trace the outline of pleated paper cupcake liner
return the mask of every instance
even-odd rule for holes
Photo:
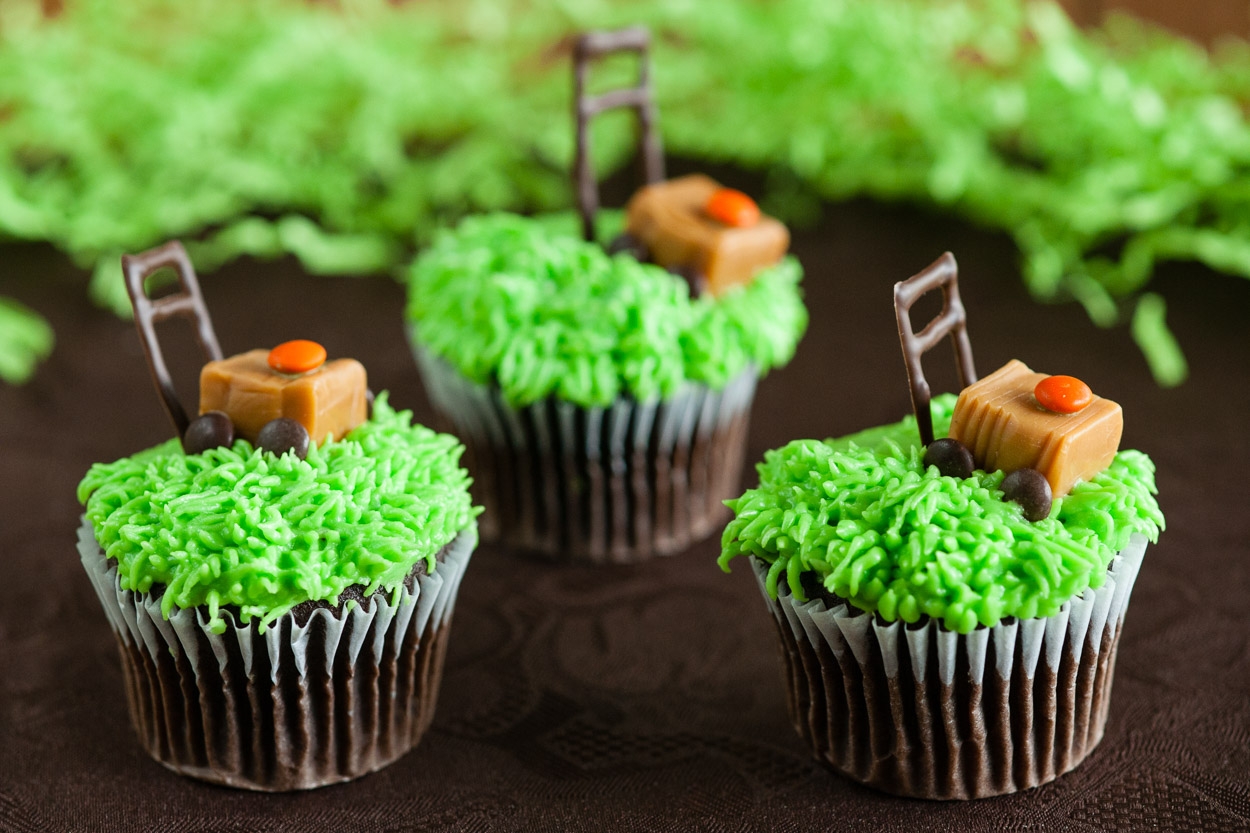
[[[449,420],[467,449],[466,464],[474,478],[474,499],[486,508],[480,520],[484,540],[501,541],[555,558],[600,563],[631,563],[677,552],[721,527],[729,512],[722,501],[736,495],[744,459],[750,409],[756,387],[756,371],[749,367],[720,390],[688,382],[672,398],[645,403],[622,397],[606,407],[582,407],[552,397],[517,409],[508,404],[497,387],[474,383],[414,341],[414,352],[433,405]]]
[[[266,791],[307,789],[349,780],[385,766],[414,747],[430,723],[436,704],[451,617],[458,588],[477,539],[474,528],[465,530],[442,552],[434,575],[416,574],[393,604],[391,593],[378,593],[347,609],[315,608],[307,617],[288,612],[261,633],[257,624],[239,624],[230,610],[222,612],[227,627],[221,635],[209,632],[207,609],[175,609],[167,620],[161,615],[160,598],[121,589],[116,565],[107,560],[95,539],[91,523],[84,518],[78,541],[81,558],[117,638],[131,719],[142,744],[158,762],[179,773],[228,786]]]
[[[1146,537],[1136,534],[1111,563],[1105,583],[1070,600],[1052,617],[1008,621],[961,636],[931,620],[913,625],[886,622],[843,603],[830,607],[819,598],[800,604],[781,581],[775,602],[763,591],[769,565],[753,556],[752,565],[779,632],[786,671],[791,716],[798,733],[810,743],[816,757],[854,780],[891,793],[929,799],[969,799],[1009,793],[1041,785],[1076,767],[1102,739],[1109,705],[1116,651],[1129,597],[1146,548]]]

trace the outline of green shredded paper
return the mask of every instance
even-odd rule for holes
[[[411,268],[409,313],[418,341],[475,382],[498,384],[507,401],[519,407],[552,395],[582,406],[606,406],[623,393],[643,402],[672,395],[688,380],[719,389],[750,366],[760,373],[789,361],[809,319],[798,286],[802,270],[792,257],[757,274],[750,283],[715,297],[706,294],[692,300],[686,281],[657,266],[641,263],[627,254],[609,256],[600,245],[578,238],[572,215],[531,219],[507,213],[469,218],[438,236]]]
[[[299,603],[313,599],[334,602],[347,586],[363,585],[366,596],[380,588],[397,595],[405,578],[420,560],[433,573],[438,551],[460,534],[475,535],[476,508],[469,497],[470,478],[457,462],[463,449],[455,438],[411,423],[411,412],[392,410],[384,392],[376,397],[372,418],[341,439],[310,448],[306,459],[255,450],[246,440],[193,455],[185,455],[176,439],[112,463],[94,465],[79,486],[78,496],[105,556],[117,561],[121,588],[142,593],[162,584],[161,609],[167,619],[174,608],[206,607],[213,632],[224,632],[221,606],[236,605],[244,623],[257,619],[262,629]]]
[[[0,235],[51,242],[93,273],[90,293],[100,304],[127,311],[117,257],[181,236],[201,271],[241,256],[296,256],[310,273],[391,273],[441,227],[470,212],[547,210],[571,205],[570,42],[577,31],[645,22],[654,31],[653,78],[668,152],[753,171],[766,183],[765,208],[790,220],[810,218],[821,200],[860,196],[930,205],[1011,235],[1021,252],[1023,276],[1037,299],[1079,301],[1100,326],[1133,319],[1133,335],[1162,384],[1184,378],[1184,361],[1157,304],[1135,301],[1159,260],[1193,260],[1232,274],[1250,277],[1250,46],[1230,42],[1215,54],[1124,17],[1082,33],[1052,3],[883,0],[730,0],[717,4],[641,0],[635,3],[487,0],[216,3],[209,0],[79,0],[48,16],[34,0],[0,4]],[[603,175],[621,167],[632,149],[632,131],[608,117],[594,131],[595,156]],[[4,378],[21,380],[43,342],[0,339]],[[601,67],[610,79],[625,77],[627,69]]]
[[[41,317],[26,307],[13,300],[0,297],[0,379],[12,383],[22,383],[31,377],[38,362],[51,352],[54,341],[52,329]]]
[[[768,453],[759,468],[760,486],[727,503],[736,515],[725,530],[719,562],[726,571],[738,555],[755,555],[770,565],[765,586],[774,599],[781,581],[800,602],[808,600],[801,581],[805,573],[815,578],[826,590],[890,621],[918,622],[925,615],[960,633],[998,624],[1004,617],[1050,617],[1074,596],[1103,584],[1110,561],[1136,531],[1155,542],[1165,522],[1155,500],[1154,464],[1140,451],[1120,450],[1108,468],[1055,501],[1048,519],[1027,522],[1018,504],[1004,501],[1000,485],[1005,473],[977,471],[966,479],[938,475],[936,466],[925,469],[914,416],[900,422],[833,441],[800,440]],[[935,435],[946,435],[956,396],[945,394],[932,400]]]

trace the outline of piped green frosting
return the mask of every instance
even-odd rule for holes
[[[924,468],[914,416],[900,422],[831,441],[800,440],[768,453],[759,468],[760,486],[727,503],[737,514],[725,530],[719,562],[725,570],[738,554],[753,554],[770,564],[766,588],[774,598],[783,579],[797,599],[806,601],[801,577],[808,573],[829,591],[890,621],[916,622],[926,615],[961,633],[1000,622],[1005,617],[1031,618],[1055,615],[1063,603],[1087,589],[1102,586],[1111,559],[1136,531],[1155,541],[1165,522],[1155,500],[1154,465],[1144,453],[1122,449],[1107,469],[1054,502],[1050,516],[1036,523],[1025,520],[1019,505],[1002,501],[1002,472],[977,471],[966,480],[939,475],[935,467]],[[936,436],[946,434],[956,397],[946,394],[932,401]]]
[[[438,235],[432,246],[417,259],[411,271],[408,314],[420,343],[474,381],[497,384],[511,404],[522,405],[553,395],[582,406],[606,405],[623,393],[642,401],[671,396],[686,380],[719,388],[751,365],[761,372],[788,361],[808,321],[798,285],[802,269],[789,257],[760,273],[747,285],[713,297],[690,298],[686,282],[657,266],[641,263],[627,255],[609,256],[601,246],[579,239],[572,224],[505,214],[472,217]]]
[[[384,393],[376,397],[372,418],[339,440],[312,447],[305,459],[255,450],[247,441],[187,456],[176,439],[115,462],[92,466],[77,492],[105,556],[117,560],[121,587],[141,593],[162,584],[161,609],[167,619],[173,608],[207,607],[213,632],[223,632],[222,605],[237,605],[244,623],[258,618],[262,629],[302,601],[325,600],[335,604],[344,588],[363,584],[367,595],[381,588],[395,593],[419,560],[433,573],[438,551],[463,531],[475,536],[474,519],[479,512],[469,497],[470,478],[457,462],[463,449],[455,438],[411,423],[411,412],[392,410]]]

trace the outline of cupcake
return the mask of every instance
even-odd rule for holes
[[[77,491],[85,510],[79,536],[80,556],[116,636],[132,722],[142,744],[158,762],[179,773],[228,786],[268,791],[306,789],[355,778],[392,762],[416,745],[433,716],[456,592],[478,538],[467,473],[457,464],[462,448],[456,439],[412,423],[410,412],[393,410],[383,392],[368,407],[364,368],[350,358],[325,362],[325,350],[306,340],[222,359],[182,247],[173,244],[124,262],[143,340],[178,436],[132,456],[92,466]],[[169,384],[159,346],[150,336],[152,321],[171,308],[193,315],[209,359],[201,374],[201,416],[187,421]],[[178,267],[184,290],[154,303],[142,296],[143,277],[163,264]]]
[[[728,503],[736,515],[724,531],[720,564],[726,571],[739,555],[748,559],[777,626],[785,665],[792,721],[817,758],[854,780],[894,794],[933,799],[977,798],[1033,788],[1075,768],[1103,737],[1118,642],[1130,593],[1148,541],[1156,541],[1164,522],[1155,499],[1154,467],[1145,453],[1119,449],[1121,409],[1071,377],[1045,376],[1015,361],[976,381],[954,280],[954,261],[948,256],[899,288],[900,329],[905,347],[915,338],[925,350],[952,331],[968,383],[959,394],[928,398],[916,351],[908,354],[918,414],[837,440],[793,442],[764,456],[758,487]],[[913,338],[905,311],[917,289],[933,288],[940,274],[949,303],[934,328]]]
[[[555,557],[592,562],[632,562],[681,550],[724,523],[723,500],[737,491],[757,377],[789,359],[807,320],[798,287],[801,270],[793,258],[784,259],[724,294],[692,297],[686,279],[624,253],[614,255],[547,220],[498,214],[471,218],[438,236],[411,269],[409,314],[411,342],[431,401],[465,442],[477,500],[484,505],[482,536]]]
[[[698,174],[666,180],[645,65],[649,36],[642,28],[584,34],[574,48],[577,127],[576,191],[579,199],[581,236],[567,216],[532,218],[506,214],[474,217],[439,235],[410,271],[408,316],[411,342],[431,400],[464,440],[478,500],[485,505],[482,536],[555,557],[592,562],[634,562],[678,551],[719,527],[726,513],[722,501],[737,491],[756,381],[764,372],[789,360],[808,320],[798,286],[802,269],[787,252],[790,234],[779,221],[762,213],[750,197]],[[589,158],[588,121],[594,114],[619,106],[636,108],[641,118],[640,148],[648,181],[630,200],[622,218],[598,216],[598,194]],[[618,50],[639,54],[643,63],[638,86],[591,97],[585,84],[589,61]]]

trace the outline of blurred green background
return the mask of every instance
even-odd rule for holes
[[[1118,15],[1082,31],[1053,2],[875,0],[635,0],[484,0],[394,3],[375,1],[226,3],[186,0],[23,2],[0,3],[0,233],[10,239],[48,241],[90,274],[89,291],[100,304],[128,313],[118,257],[180,236],[203,273],[235,257],[295,255],[310,273],[395,275],[435,228],[471,211],[567,209],[573,138],[569,54],[574,33],[643,22],[652,28],[654,76],[666,149],[672,155],[749,170],[764,184],[763,206],[793,223],[811,222],[824,202],[861,196],[926,205],[1008,233],[1019,247],[1022,273],[1037,300],[1079,302],[1098,326],[1127,324],[1161,385],[1178,384],[1187,373],[1182,351],[1167,329],[1163,300],[1147,288],[1159,260],[1196,260],[1223,272],[1250,277],[1250,48],[1235,39],[1206,48]],[[36,311],[0,299],[0,379],[20,383],[51,348],[53,334]],[[596,160],[605,176],[628,162],[634,138],[624,119],[604,117],[595,129]],[[631,67],[611,61],[596,74],[597,85],[627,78]]]

